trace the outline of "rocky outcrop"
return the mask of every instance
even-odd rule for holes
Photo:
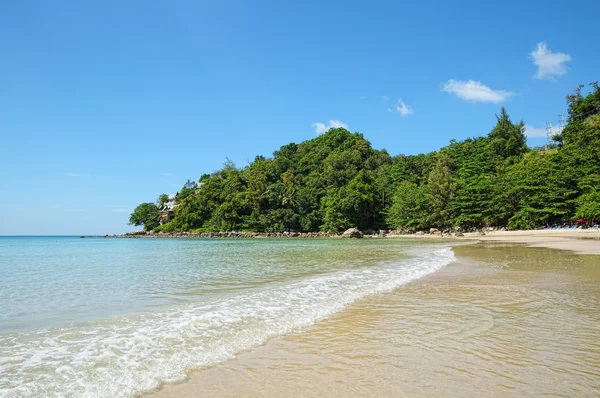
[[[190,232],[175,232],[171,233],[148,231],[150,232],[140,231],[136,231],[118,235],[105,235],[101,238],[327,238],[340,237],[339,234],[320,232],[298,233],[300,232],[274,232],[270,233],[248,232],[239,232],[235,231],[221,232],[192,233]]]
[[[347,230],[342,234],[342,238],[363,238],[364,234],[359,230],[356,228],[351,228]]]

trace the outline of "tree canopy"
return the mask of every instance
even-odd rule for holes
[[[140,204],[131,216],[130,223],[161,231],[254,231],[258,232],[309,231],[339,232],[351,226],[366,230],[385,228],[401,228],[416,229],[460,226],[470,228],[492,225],[513,228],[529,228],[581,218],[600,218],[600,89],[594,82],[591,93],[583,97],[581,86],[568,98],[569,115],[567,127],[553,138],[555,144],[551,150],[532,150],[527,147],[523,120],[513,124],[506,109],[502,108],[496,118],[496,124],[486,136],[452,142],[438,151],[426,154],[389,156],[387,150],[374,150],[362,134],[336,127],[312,140],[284,145],[269,158],[258,156],[245,167],[239,168],[228,158],[220,170],[202,174],[198,183],[188,180],[177,195],[173,220],[158,227],[158,208],[151,203]],[[161,195],[159,205],[167,199]]]
[[[129,224],[137,226],[143,225],[145,231],[154,230],[159,224],[159,219],[160,213],[158,207],[153,203],[149,202],[147,203],[143,203],[137,206],[132,214],[130,215]]]

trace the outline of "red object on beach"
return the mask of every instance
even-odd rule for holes
[[[581,222],[585,222],[588,220],[582,219],[578,219],[577,222],[583,223]]]

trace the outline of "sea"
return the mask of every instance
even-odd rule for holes
[[[189,372],[223,362],[262,345],[274,337],[302,331],[320,321],[341,312],[359,299],[392,291],[443,268],[455,261],[453,249],[447,244],[385,239],[342,240],[337,239],[116,239],[65,237],[0,237],[0,397],[128,397],[185,379]]]

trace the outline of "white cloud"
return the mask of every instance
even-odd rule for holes
[[[555,77],[559,77],[567,73],[566,63],[572,59],[570,55],[563,53],[550,51],[547,47],[546,42],[539,42],[535,51],[531,51],[530,55],[538,69],[534,77],[537,79],[547,79],[555,81]]]
[[[443,91],[453,94],[466,101],[475,102],[484,102],[499,103],[504,101],[515,94],[512,92],[501,90],[494,90],[478,81],[471,80],[467,81],[459,81],[451,79],[443,86]]]
[[[340,128],[349,129],[348,125],[338,120],[329,120],[328,124],[321,123],[319,122],[313,123],[313,128],[314,126],[317,134],[317,135],[322,134],[333,128]]]
[[[528,125],[525,125],[525,129],[524,134],[525,134],[527,138],[546,138],[547,136],[547,129],[545,128],[539,128]],[[559,127],[557,126],[553,126],[555,127],[552,127],[552,135],[554,135],[558,134],[563,130]]]
[[[399,113],[403,117],[409,116],[414,114],[413,108],[407,105],[406,105],[402,99],[399,99],[394,106],[393,110],[389,108],[387,109],[392,112],[395,111]]]
[[[67,173],[66,175],[70,177],[80,178],[85,177],[89,177],[89,175],[88,174],[74,173]]]

